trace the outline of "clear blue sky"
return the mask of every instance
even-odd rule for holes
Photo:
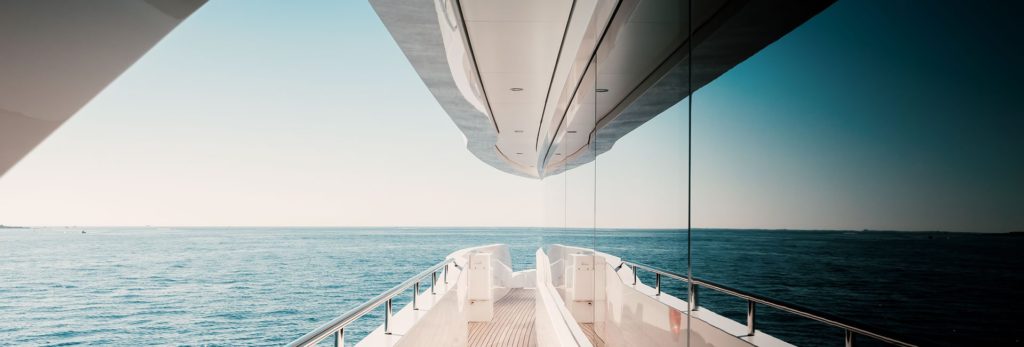
[[[593,164],[541,182],[504,174],[480,162],[465,149],[462,136],[429,93],[365,1],[285,2],[273,1],[211,1],[192,16],[0,180],[0,223],[28,225],[355,225],[510,226],[557,225],[592,226],[595,201],[598,227],[676,227],[685,225],[685,105],[674,108],[624,138]],[[1021,115],[1021,35],[1012,15],[1021,10],[990,5],[842,1],[697,93],[694,99],[694,225],[702,227],[728,227],[1005,231],[1024,229],[1024,119]],[[570,210],[562,211],[561,192],[569,191]]]

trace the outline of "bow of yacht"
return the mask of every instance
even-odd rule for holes
[[[614,255],[590,249],[554,244],[535,252],[536,269],[513,271],[509,246],[496,244],[458,250],[419,274],[293,341],[289,346],[314,346],[325,340],[344,347],[346,327],[382,305],[386,311],[378,327],[353,345],[363,347],[420,346],[680,346],[689,341],[689,346],[793,346],[757,328],[758,307],[781,310],[799,318],[813,320],[845,330],[844,343],[851,347],[855,336],[865,336],[899,346],[913,345],[867,326],[838,317],[719,284],[624,260]],[[747,322],[737,322],[698,305],[701,288],[747,300]],[[662,283],[669,280],[687,283],[688,298],[680,298],[662,291]],[[644,270],[655,274],[653,283],[647,283],[637,275]],[[400,296],[411,296],[406,306],[395,308],[393,303]]]

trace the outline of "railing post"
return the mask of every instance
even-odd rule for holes
[[[435,286],[436,288],[437,282],[437,272],[435,271],[431,273],[431,293],[432,295],[436,295]]]
[[[446,263],[444,266],[443,275],[443,282],[446,284],[448,284],[448,274],[449,264]]]
[[[660,296],[662,291],[661,286],[661,273],[656,273],[655,288],[656,286],[656,296]]]
[[[418,302],[417,298],[419,294],[419,285],[420,283],[418,281],[414,283],[413,290],[412,302],[414,311],[415,310],[419,310],[418,306]]]
[[[756,308],[756,304],[753,300],[748,300],[747,324],[747,336],[753,336],[755,333],[756,324],[755,319]]]
[[[334,333],[335,340],[334,345],[336,347],[344,347],[344,328],[340,329]]]
[[[688,291],[690,311],[697,311],[699,307],[698,286],[691,282],[689,282]]]
[[[700,307],[700,286],[706,287],[715,292],[746,300],[748,305],[747,310],[746,334],[736,337],[754,337],[757,333],[757,305],[762,304],[792,314],[813,320],[840,329],[844,330],[844,346],[853,347],[858,335],[863,335],[896,346],[912,347],[917,346],[900,338],[891,336],[885,336],[880,332],[869,331],[855,322],[846,320],[840,317],[829,318],[828,314],[822,313],[777,301],[771,298],[752,293],[748,293],[720,284],[695,278],[690,273],[682,274],[642,264],[626,261],[622,261],[612,269],[621,276],[621,269],[626,265],[633,271],[633,289],[643,291],[635,287],[640,284],[638,270],[642,269],[655,274],[653,287],[658,297],[663,293],[662,277],[668,276],[669,278],[686,282],[688,287],[688,312],[697,312]]]
[[[390,336],[391,332],[391,322],[390,322],[392,315],[392,299],[388,299],[385,304],[385,308],[384,327],[384,333]]]

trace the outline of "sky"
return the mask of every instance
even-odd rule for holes
[[[11,225],[325,226],[542,226],[676,228],[686,224],[686,103],[679,104],[623,138],[593,163],[541,181],[514,176],[489,167],[467,152],[462,134],[437,104],[366,1],[212,1],[202,7],[0,179],[0,223]],[[841,1],[693,95],[693,225],[712,228],[850,229],[996,231],[1024,230],[1024,118],[1021,114],[1021,34],[1012,15],[1020,5]]]

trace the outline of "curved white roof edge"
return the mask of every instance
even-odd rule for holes
[[[475,0],[370,0],[371,4],[425,84],[466,137],[468,150],[481,160],[500,170],[524,177],[541,178],[586,164],[611,148],[617,140],[686,97],[688,57],[684,2],[649,0],[526,0],[510,2]],[[835,0],[791,1],[752,0],[748,1],[708,0],[695,5],[693,51],[697,64],[691,85],[697,90],[828,7]]]
[[[462,17],[451,17],[450,12],[454,7],[443,7],[448,2],[391,0],[371,1],[378,15],[386,25],[389,31],[428,88],[465,136],[467,140],[467,149],[481,160],[502,171],[526,177],[535,177],[522,168],[514,166],[507,162],[495,148],[498,133],[495,123],[479,101],[473,97],[467,98],[462,90],[468,89],[475,91],[480,89],[475,70],[461,75],[455,75],[445,48],[445,40],[451,40],[454,47],[464,43],[461,22],[454,22]],[[442,24],[449,24],[452,30],[442,33]],[[451,54],[456,57],[463,53],[463,57],[471,59],[466,51]]]

